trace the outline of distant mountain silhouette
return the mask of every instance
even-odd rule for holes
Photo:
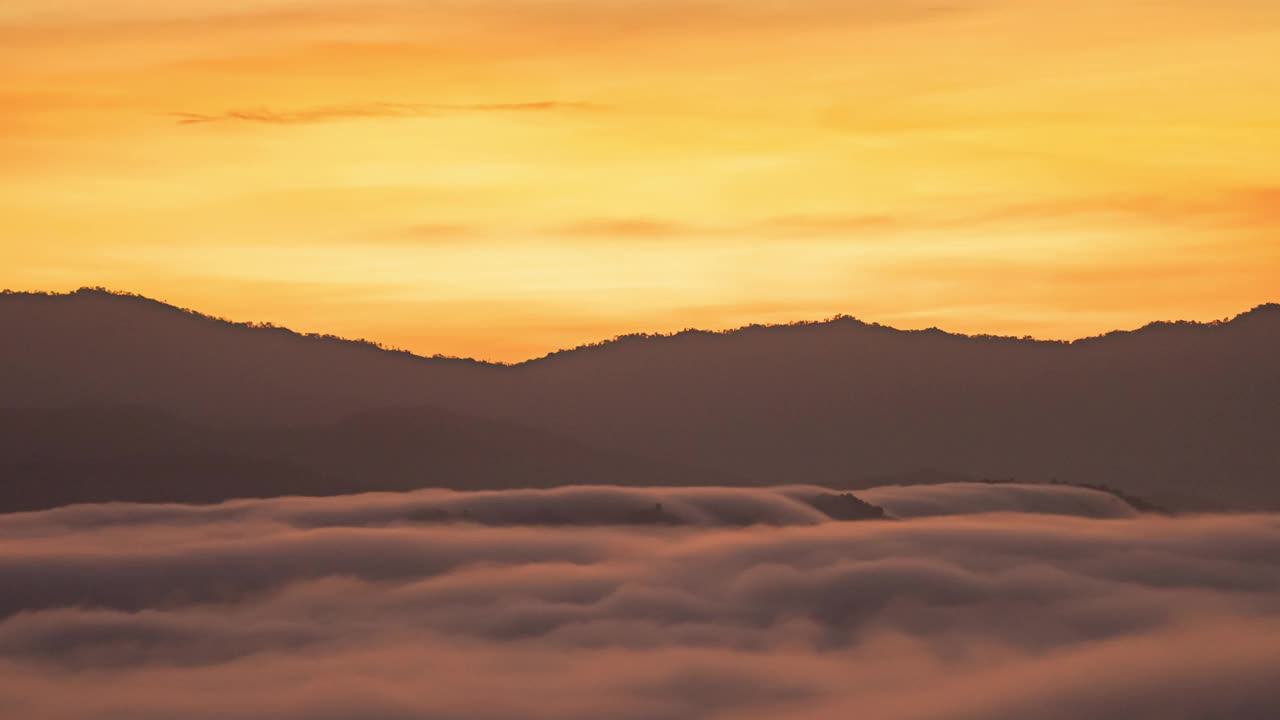
[[[1139,330],[1068,342],[956,335],[937,330],[903,331],[846,318],[784,326],[754,326],[730,332],[688,331],[669,336],[629,336],[509,366],[445,358],[424,358],[360,343],[217,320],[142,298],[89,290],[66,295],[12,293],[0,296],[0,406],[14,408],[138,406],[230,433],[233,439],[200,446],[190,461],[210,469],[223,462],[283,463],[279,483],[316,483],[315,477],[363,478],[370,487],[395,482],[481,487],[562,482],[637,483],[650,471],[701,484],[809,483],[853,490],[934,467],[934,477],[992,477],[1097,484],[1142,496],[1172,509],[1276,509],[1280,501],[1280,305],[1265,305],[1221,323],[1155,323]],[[520,453],[484,448],[468,454],[413,455],[409,447],[449,448],[453,431],[523,447]],[[170,476],[172,481],[203,485],[242,471],[229,470]],[[74,461],[86,441],[78,439],[45,456],[48,463]],[[249,452],[254,441],[289,451]],[[40,469],[26,466],[9,477],[33,477]],[[396,408],[417,408],[407,416],[374,412]]]

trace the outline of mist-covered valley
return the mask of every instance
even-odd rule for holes
[[[0,707],[6,717],[275,719],[328,718],[748,718],[866,716],[881,718],[1268,718],[1280,702],[1280,516],[1255,514],[1176,516],[1139,512],[1112,494],[1072,487],[957,484],[869,489],[858,496],[884,514],[841,520],[817,508],[840,493],[811,485],[747,489],[590,487],[480,492],[430,490],[315,498],[279,498],[198,505],[106,503],[0,516]]]

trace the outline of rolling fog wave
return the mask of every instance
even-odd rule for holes
[[[0,515],[0,536],[100,527],[244,522],[278,524],[296,528],[329,527],[358,527],[455,522],[497,525],[676,525],[708,528],[759,524],[779,526],[811,525],[844,518],[842,503],[821,500],[865,501],[885,509],[889,517],[974,514],[988,512],[1030,512],[1105,518],[1131,517],[1137,514],[1125,501],[1105,492],[1062,485],[1031,485],[954,483],[928,486],[892,486],[845,492],[805,484],[758,488],[580,486],[544,489],[463,492],[433,489],[404,493],[377,493],[321,498],[292,497],[198,505],[109,503],[70,506],[48,511]]]
[[[1001,483],[947,483],[936,485],[886,486],[855,491],[858,497],[883,508],[893,517],[906,518],[1003,512],[1039,513],[1098,518],[1124,518],[1137,516],[1138,512],[1128,502],[1110,493],[1074,486]]]

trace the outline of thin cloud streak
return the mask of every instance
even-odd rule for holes
[[[384,102],[326,106],[283,111],[266,108],[233,110],[217,113],[174,112],[168,114],[183,125],[236,122],[289,125],[371,118],[412,118],[464,113],[534,113],[566,111],[600,110],[607,106],[595,103],[545,100],[524,102],[463,104],[435,103],[394,103]]]

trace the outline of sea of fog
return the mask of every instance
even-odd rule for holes
[[[1139,514],[1116,496],[1072,487],[963,484],[855,491],[858,498],[885,509],[886,519],[838,522],[814,506],[813,497],[833,492],[804,485],[754,489],[581,487],[546,491],[446,492],[249,500],[206,506],[103,504],[0,516],[0,717],[41,719],[220,720],[702,719],[863,717],[887,720],[966,718],[1258,718],[1280,718],[1280,515],[1170,516]]]

